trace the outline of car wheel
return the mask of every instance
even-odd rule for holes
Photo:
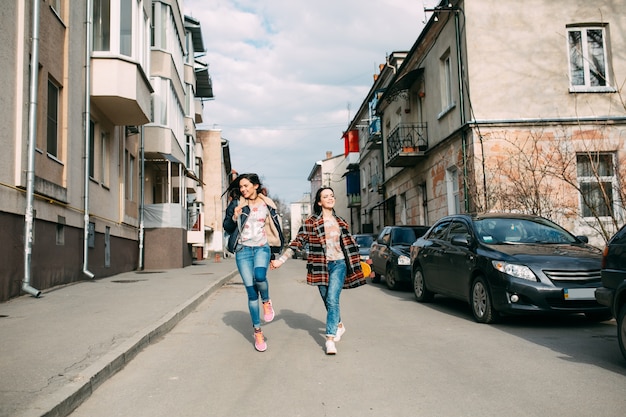
[[[387,287],[391,290],[397,290],[399,287],[399,283],[398,285],[397,278],[395,268],[394,269],[391,265],[387,267],[385,275],[385,280]]]
[[[589,321],[598,322],[603,322],[612,319],[613,315],[609,312],[605,312],[588,312],[584,313],[586,317]]]
[[[620,307],[617,319],[617,336],[619,344],[620,350],[625,360],[626,358],[626,303]]]
[[[473,282],[470,294],[470,303],[475,320],[480,323],[492,323],[496,321],[498,317],[498,315],[493,306],[491,297],[488,286],[485,280],[482,276],[478,276]]]
[[[415,269],[413,276],[413,289],[415,297],[418,302],[430,302],[434,297],[434,293],[430,291],[426,288],[425,281],[422,270],[419,267]]]

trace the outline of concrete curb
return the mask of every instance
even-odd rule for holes
[[[54,393],[32,404],[29,409],[19,415],[19,417],[66,417],[84,401],[103,383],[123,368],[142,350],[168,332],[210,295],[239,273],[235,269],[219,280],[211,284],[174,309],[157,322],[145,328],[105,355],[83,371],[76,380]]]

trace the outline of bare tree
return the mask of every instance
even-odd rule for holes
[[[625,220],[623,203],[626,199],[626,190],[622,180],[626,174],[626,161],[619,151],[623,146],[608,138],[616,136],[596,127],[587,129],[580,126],[561,126],[557,129],[547,130],[536,128],[514,132],[504,131],[491,131],[481,138],[485,151],[479,158],[484,158],[481,169],[475,166],[473,171],[470,196],[477,211],[503,211],[536,214],[558,222],[563,219],[572,219],[594,229],[606,242]],[[477,179],[483,174],[482,180]]]

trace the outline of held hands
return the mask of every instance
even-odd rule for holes
[[[278,269],[284,262],[277,259],[270,261],[270,268],[271,270]]]

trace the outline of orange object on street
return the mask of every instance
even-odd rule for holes
[[[360,262],[364,277],[368,278],[371,274],[372,273],[370,265],[367,263],[362,261]]]

